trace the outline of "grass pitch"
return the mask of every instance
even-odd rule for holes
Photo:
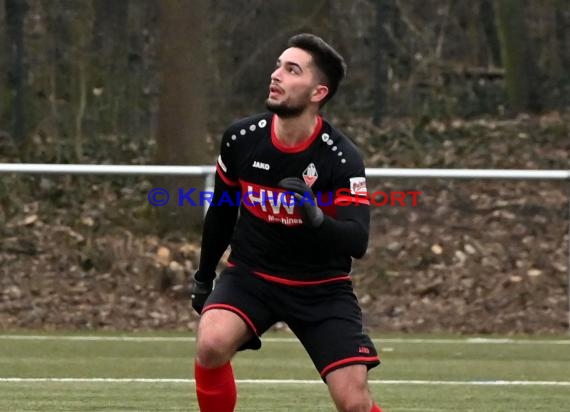
[[[194,344],[192,336],[177,334],[99,334],[95,335],[9,334],[0,334],[0,411],[198,411],[192,379]],[[370,372],[371,390],[384,411],[472,411],[499,412],[530,411],[567,412],[570,404],[570,338],[526,339],[475,339],[433,336],[391,336],[377,336],[375,342],[381,353],[383,364]],[[327,390],[298,341],[286,334],[267,334],[262,350],[239,353],[233,363],[238,385],[238,411],[289,412],[335,411]]]

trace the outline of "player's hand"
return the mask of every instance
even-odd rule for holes
[[[192,308],[200,315],[207,299],[211,293],[213,289],[213,281],[201,281],[195,280],[191,290]]]
[[[324,219],[324,214],[317,204],[317,201],[314,194],[308,185],[302,180],[296,177],[289,177],[281,180],[278,184],[279,187],[287,190],[287,191],[292,193],[296,200],[296,204],[300,206],[303,222],[308,226],[315,228],[321,225]]]

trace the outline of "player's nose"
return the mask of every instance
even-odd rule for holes
[[[270,77],[272,84],[273,82],[277,83],[281,82],[281,67],[277,67],[272,73]]]

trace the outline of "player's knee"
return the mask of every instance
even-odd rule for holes
[[[372,402],[368,396],[355,396],[355,394],[350,394],[337,400],[337,406],[340,412],[370,412],[372,406]]]
[[[234,353],[232,343],[228,342],[226,337],[217,333],[204,333],[199,336],[197,341],[196,356],[199,363],[206,368],[212,368],[220,366],[231,360]]]
[[[230,311],[213,309],[204,313],[201,318],[198,326],[196,356],[199,363],[203,366],[209,368],[214,368],[222,365],[231,360],[238,348],[248,340],[251,334],[245,322],[238,316]]]
[[[347,385],[342,391],[338,392],[333,395],[336,405],[340,412],[370,412],[372,405],[372,399],[366,385],[357,385],[357,387],[348,387],[351,385]]]

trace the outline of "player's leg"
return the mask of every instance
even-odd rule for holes
[[[295,302],[293,308],[289,308],[289,312],[294,314],[285,320],[306,349],[322,378],[327,383],[331,396],[340,412],[375,412],[380,411],[379,407],[374,405],[367,383],[367,371],[380,363],[375,347],[369,337],[363,330],[361,311],[350,282],[307,288],[294,292],[295,298],[290,300]]]
[[[225,364],[230,361],[240,347],[253,337],[253,332],[242,318],[233,312],[225,309],[211,309],[204,312],[199,321],[196,343],[196,359],[197,363],[206,368],[216,368]]]
[[[237,389],[230,361],[238,350],[247,349],[258,349],[261,345],[258,335],[262,333],[274,322],[269,311],[264,308],[257,285],[252,281],[248,275],[244,275],[237,269],[233,268],[222,272],[214,290],[208,299],[202,313],[198,328],[196,346],[195,372],[197,397],[201,412],[234,412],[237,398]]]
[[[338,410],[342,412],[381,412],[380,408],[374,404],[368,387],[367,380],[368,371],[366,365],[354,364],[337,369],[329,373],[325,378],[332,398]]]
[[[213,309],[204,313],[199,323],[196,345],[196,355],[194,371],[196,383],[196,392],[201,412],[233,412],[237,401],[237,390],[234,375],[230,361],[240,346],[251,338],[252,333],[248,328],[245,322],[237,315],[230,311],[219,309]]]

